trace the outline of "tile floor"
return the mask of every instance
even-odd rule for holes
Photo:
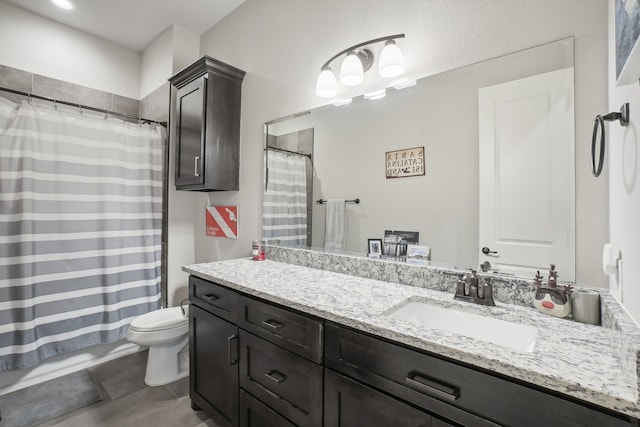
[[[102,400],[38,425],[38,427],[175,427],[219,427],[201,411],[192,411],[189,396],[189,383],[187,378],[163,386],[149,387],[144,384],[147,350],[88,369],[102,392]]]

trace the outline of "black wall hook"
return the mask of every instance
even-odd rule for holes
[[[619,112],[612,112],[603,116],[597,115],[595,119],[592,138],[591,155],[592,153],[592,172],[595,178],[601,174],[604,163],[606,141],[604,125],[604,121],[614,121],[618,120],[621,126],[627,126],[629,123],[629,103],[625,103],[621,107]],[[598,128],[600,129],[600,146],[598,160],[598,164],[596,167],[596,147]]]
[[[619,112],[612,112],[602,117],[603,120],[608,121],[612,121],[619,120],[621,126],[627,126],[629,123],[629,103],[624,103],[621,107]]]

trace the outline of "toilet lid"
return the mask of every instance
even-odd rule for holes
[[[181,307],[174,307],[170,308],[155,310],[135,318],[130,325],[130,329],[134,329],[140,331],[151,331],[164,330],[179,327],[189,323],[188,317],[182,315]]]

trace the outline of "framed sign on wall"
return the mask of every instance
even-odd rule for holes
[[[417,147],[408,149],[387,152],[385,153],[386,179],[425,175],[425,168],[424,147]]]

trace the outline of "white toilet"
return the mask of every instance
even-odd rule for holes
[[[188,363],[188,332],[189,328],[188,307],[185,307],[185,315],[180,306],[152,311],[136,318],[130,324],[127,336],[128,340],[137,344],[149,347],[149,351],[145,377],[145,383],[150,386],[158,386],[172,382],[187,376],[189,372]]]

